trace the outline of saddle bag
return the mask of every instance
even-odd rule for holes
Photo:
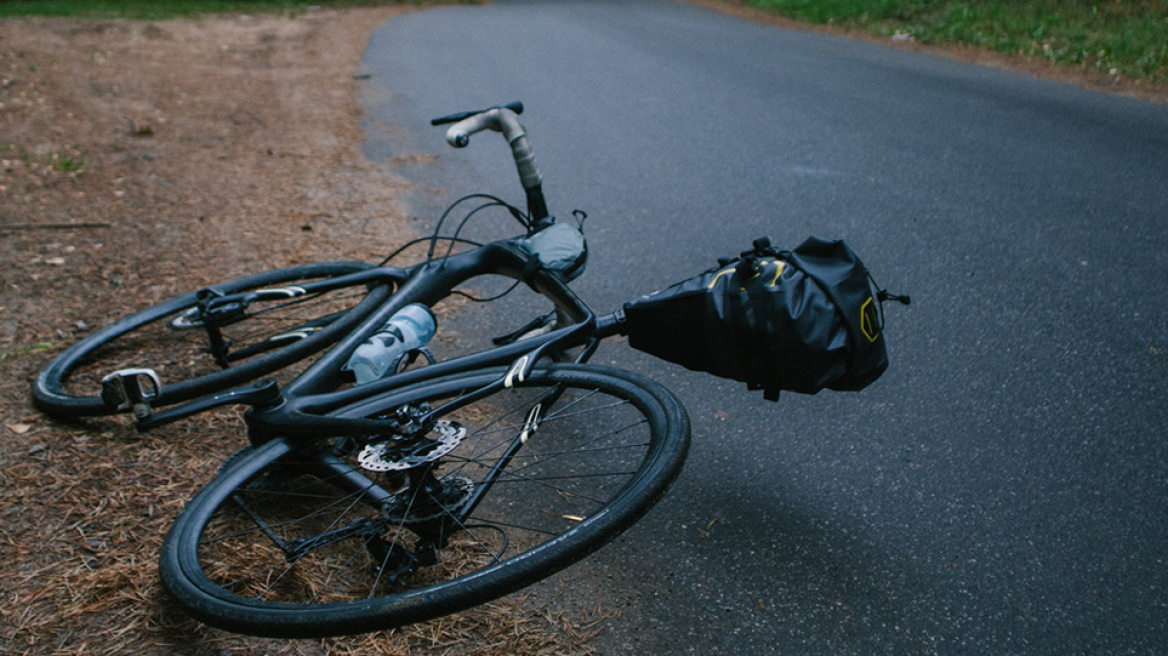
[[[765,237],[754,242],[754,248],[737,258],[720,260],[720,265],[698,276],[625,304],[623,309],[629,346],[688,368],[747,383],[749,389],[762,389],[767,400],[777,400],[781,389],[812,395],[825,388],[836,390],[861,390],[880,377],[889,364],[883,334],[882,302],[889,299],[908,304],[909,297],[892,295],[877,287],[861,261],[843,241],[829,241],[811,237],[792,251],[776,251]]]

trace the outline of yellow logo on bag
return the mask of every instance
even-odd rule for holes
[[[879,336],[882,328],[873,298],[869,297],[861,307],[861,328],[865,336],[869,342],[875,342]]]
[[[736,269],[733,267],[731,267],[717,273],[713,278],[708,285],[708,289],[713,289],[720,278],[725,275],[733,275]]]
[[[755,264],[753,275],[748,278],[743,284],[757,278],[762,275],[766,267],[772,265],[777,265],[774,272],[766,286],[775,286],[786,267],[785,263],[779,260],[770,261],[768,260],[763,260]],[[719,279],[725,275],[733,276],[737,271],[737,267],[730,267],[717,273],[707,285],[707,289],[713,289],[717,283]],[[742,286],[740,289],[745,291],[746,287]]]

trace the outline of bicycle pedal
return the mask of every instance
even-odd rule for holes
[[[102,379],[102,390],[101,397],[107,406],[119,412],[131,410],[138,419],[149,417],[151,413],[150,402],[159,396],[161,388],[160,378],[152,369],[140,368],[131,368],[113,372]]]

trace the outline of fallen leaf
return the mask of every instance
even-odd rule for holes
[[[31,425],[20,423],[15,423],[13,424],[6,424],[7,428],[16,434],[22,435],[28,432],[32,427]]]

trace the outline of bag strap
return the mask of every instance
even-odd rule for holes
[[[724,267],[731,263],[737,261],[736,272],[743,281],[754,275],[757,261],[766,257],[776,258],[782,254],[771,245],[768,237],[760,237],[752,242],[753,249],[741,253],[739,258],[725,259],[719,259],[719,263]]]
[[[747,391],[755,391],[762,390],[764,400],[773,402],[777,402],[779,399],[781,388],[775,385],[771,385],[754,382],[747,382]]]
[[[869,278],[877,289],[877,300],[881,303],[888,301],[895,301],[905,305],[911,305],[911,297],[907,295],[899,295],[893,294],[882,288],[881,289],[869,273]]]

